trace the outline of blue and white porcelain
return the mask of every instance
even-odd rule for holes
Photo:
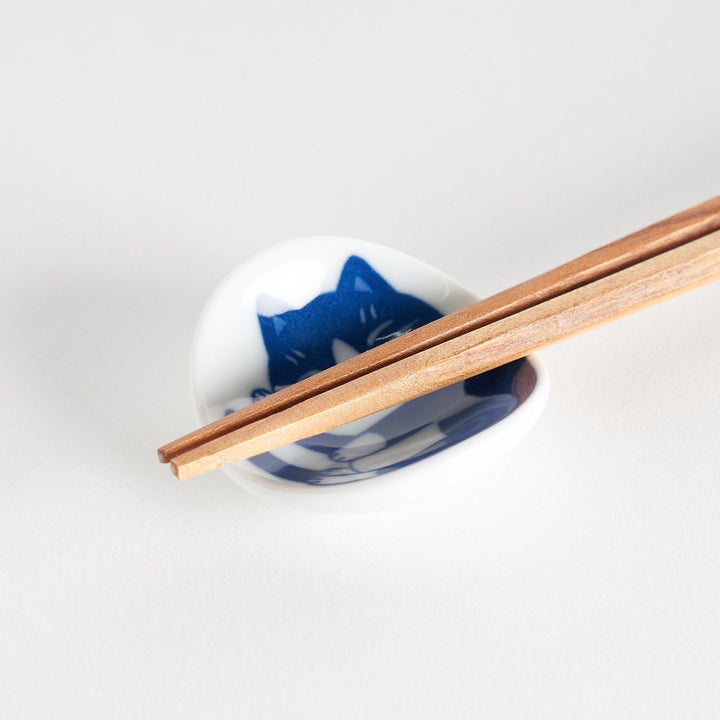
[[[476,301],[476,297],[443,273],[396,250],[363,241],[338,237],[302,238],[275,245],[241,265],[222,281],[205,307],[197,328],[192,361],[192,386],[199,423],[206,424],[283,387]],[[357,512],[395,507],[410,503],[435,501],[460,482],[481,482],[483,471],[519,443],[539,417],[547,395],[547,376],[538,359],[531,356],[334,430],[224,468],[225,472],[252,494],[320,512]]]

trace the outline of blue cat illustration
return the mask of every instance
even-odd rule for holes
[[[511,384],[521,360],[337,429],[252,458],[251,462],[269,474],[288,480],[313,484],[334,484],[358,480],[384,473],[409,464],[463,440],[507,415],[518,403],[511,391]],[[321,294],[302,307],[269,316],[257,315],[268,358],[269,388],[255,388],[251,397],[258,399],[438,318],[442,313],[419,298],[396,290],[362,258],[352,255],[344,264],[335,290]],[[230,406],[225,412],[232,412],[238,406]]]
[[[253,392],[253,398],[258,398],[292,384],[334,364],[383,343],[440,317],[440,313],[430,305],[411,295],[397,292],[365,260],[353,255],[345,263],[335,291],[321,294],[300,310],[290,310],[270,317],[257,315],[268,356],[270,390],[258,389]]]

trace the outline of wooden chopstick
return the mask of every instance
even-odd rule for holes
[[[312,436],[420,396],[519,358],[531,352],[720,278],[720,230],[557,297],[435,346],[303,401],[261,421],[241,428],[180,455],[171,462],[173,472],[182,479]]]
[[[720,278],[720,230],[579,288],[401,360],[310,398],[251,425],[245,426],[176,457],[171,464],[174,473],[182,479],[312,436],[428,393],[516,359],[536,350]]]
[[[193,449],[259,420],[266,418],[319,394],[469,332],[534,306],[700,237],[720,228],[720,195],[580,257],[559,267],[435,321],[266,397],[251,405],[205,426],[159,448],[158,455],[161,462],[168,462]]]

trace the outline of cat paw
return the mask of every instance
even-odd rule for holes
[[[386,445],[386,441],[384,437],[376,433],[368,432],[359,436],[344,446],[337,449],[331,453],[331,458],[337,462],[351,462],[359,458],[367,456],[382,450]]]
[[[327,477],[345,476],[347,475],[354,474],[354,470],[348,466],[342,467],[333,467],[324,469],[319,472],[320,475]]]

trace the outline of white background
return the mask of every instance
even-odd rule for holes
[[[0,541],[0,713],[5,718],[715,718],[720,714],[720,330],[720,285],[706,288],[543,352],[553,382],[547,411],[530,437],[504,464],[440,507],[367,516],[321,517],[268,506],[250,497],[219,472],[180,484],[155,459],[155,448],[192,427],[187,365],[194,324],[206,297],[227,270],[274,242],[298,235],[338,233],[386,243],[436,265],[481,294],[501,289],[720,192],[720,49],[715,2],[508,3],[504,2],[124,2],[4,2],[0,11],[0,375],[2,379]]]

